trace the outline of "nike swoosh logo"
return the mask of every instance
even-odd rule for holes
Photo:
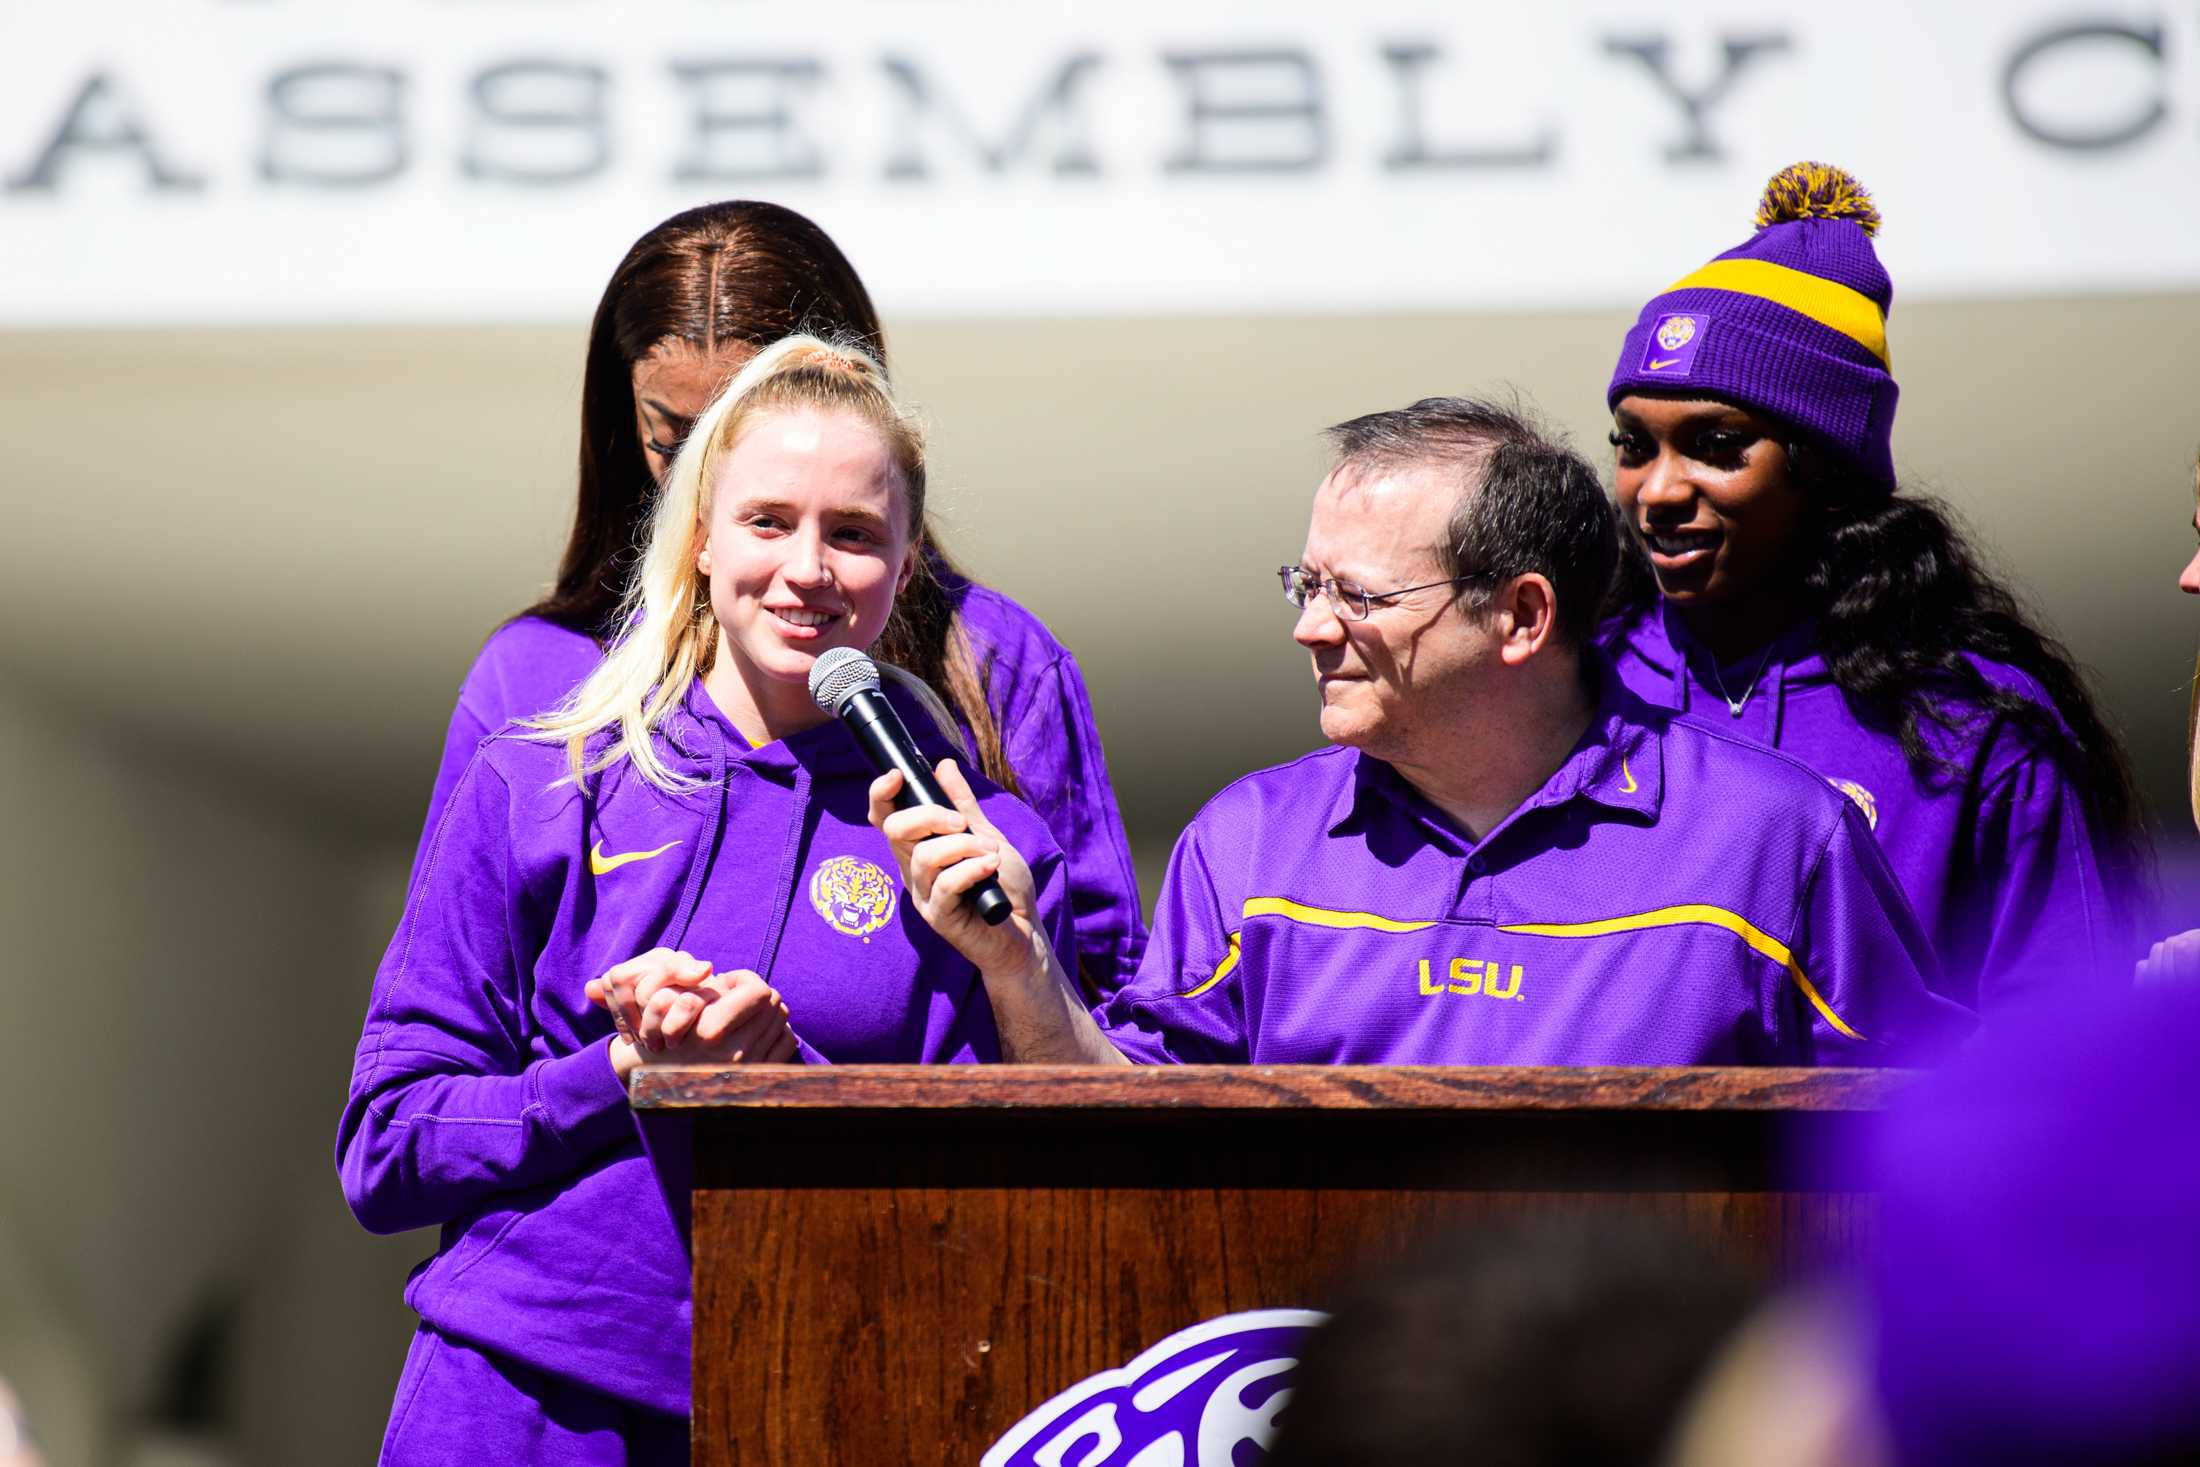
[[[589,864],[592,874],[601,876],[630,863],[648,860],[660,855],[681,843],[678,839],[652,850],[629,852],[607,857],[603,852],[600,838],[589,852]]]
[[[1628,766],[1626,759],[1623,757],[1622,765],[1623,783],[1620,792],[1631,794],[1637,792],[1639,786]]]
[[[1654,358],[1647,363],[1646,370],[1653,371],[1659,371],[1671,366],[1680,361],[1680,357],[1659,360]]]

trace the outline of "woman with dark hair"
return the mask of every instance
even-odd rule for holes
[[[449,797],[376,977],[339,1130],[338,1171],[354,1215],[377,1233],[440,1226],[437,1255],[412,1273],[404,1297],[421,1318],[392,1409],[381,1467],[556,1463],[564,1467],[662,1467],[689,1461],[691,1294],[680,1217],[628,1109],[626,1082],[640,1063],[981,1063],[1000,1058],[1000,1037],[979,971],[923,921],[906,919],[888,844],[865,819],[873,772],[852,740],[808,695],[808,673],[829,650],[874,648],[913,579],[928,480],[923,432],[868,352],[797,334],[763,349],[699,415],[638,544],[615,644],[556,707],[481,742]],[[1062,856],[1034,813],[976,775],[978,807],[1036,854],[1016,932],[1047,955],[1072,941]],[[924,693],[902,715],[930,760],[951,753],[952,720]]]
[[[1892,286],[1871,245],[1880,217],[1857,181],[1839,170],[1805,162],[1770,181],[1751,238],[1651,299],[1627,336],[1610,386],[1617,499],[1632,534],[1604,638],[1627,684],[1645,698],[1791,754],[1851,796],[1871,825],[1940,956],[1943,994],[1987,1013],[2033,990],[2127,974],[2149,902],[2153,859],[2124,751],[2066,650],[2032,623],[2015,595],[1987,569],[1943,505],[1897,488],[1889,445],[1897,395],[1884,330]]]
[[[761,347],[802,330],[852,343],[886,361],[883,331],[865,287],[844,254],[816,224],[796,212],[761,201],[729,201],[703,206],[666,219],[636,242],[614,272],[595,312],[586,356],[575,520],[550,594],[492,633],[465,679],[448,731],[422,842],[431,840],[451,791],[485,734],[558,705],[593,669],[617,628],[613,623],[657,486],[705,405]],[[1146,941],[1136,880],[1085,686],[1074,658],[1029,611],[958,573],[927,522],[911,580],[875,650],[878,657],[916,675],[943,696],[962,725],[980,771],[1033,806],[1070,860],[1079,971],[1096,996],[1111,993],[1135,968]]]

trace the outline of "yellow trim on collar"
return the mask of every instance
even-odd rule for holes
[[[1891,370],[1884,315],[1872,298],[1834,281],[1762,259],[1718,259],[1667,287],[1666,294],[1686,289],[1716,289],[1757,297],[1791,309],[1857,341]]]
[[[1809,1003],[1837,1031],[1850,1039],[1864,1039],[1835,1013],[1793,959],[1790,950],[1739,915],[1720,907],[1687,903],[1634,915],[1580,923],[1503,925],[1499,930],[1511,933],[1558,937],[1592,937],[1638,930],[1685,925],[1708,925],[1726,930],[1741,938],[1751,949],[1781,965]]]

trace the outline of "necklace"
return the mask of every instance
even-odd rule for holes
[[[1733,718],[1740,718],[1749,700],[1767,668],[1773,651],[1773,645],[1768,645],[1756,671],[1738,698],[1728,693],[1715,660],[1710,668],[1715,689],[1726,704]]]

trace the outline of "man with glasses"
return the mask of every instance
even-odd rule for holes
[[[1014,897],[1014,865],[986,829],[949,810],[873,811],[902,857],[912,900],[984,973],[1007,1058],[1026,1061],[1621,1064],[1876,1063],[1931,1054],[1967,1032],[1970,1015],[1925,989],[1932,956],[1855,804],[1799,763],[1650,707],[1626,692],[1594,646],[1595,620],[1618,563],[1618,527],[1593,469],[1514,410],[1466,399],[1432,399],[1332,428],[1338,461],[1317,490],[1303,555],[1280,574],[1315,676],[1327,749],[1238,780],[1210,802],[1178,841],[1157,906],[1150,944],[1136,978],[1091,1017],[1065,1004],[1050,954],[978,932],[952,908],[961,870],[999,868]],[[968,833],[925,850],[922,836]]]

